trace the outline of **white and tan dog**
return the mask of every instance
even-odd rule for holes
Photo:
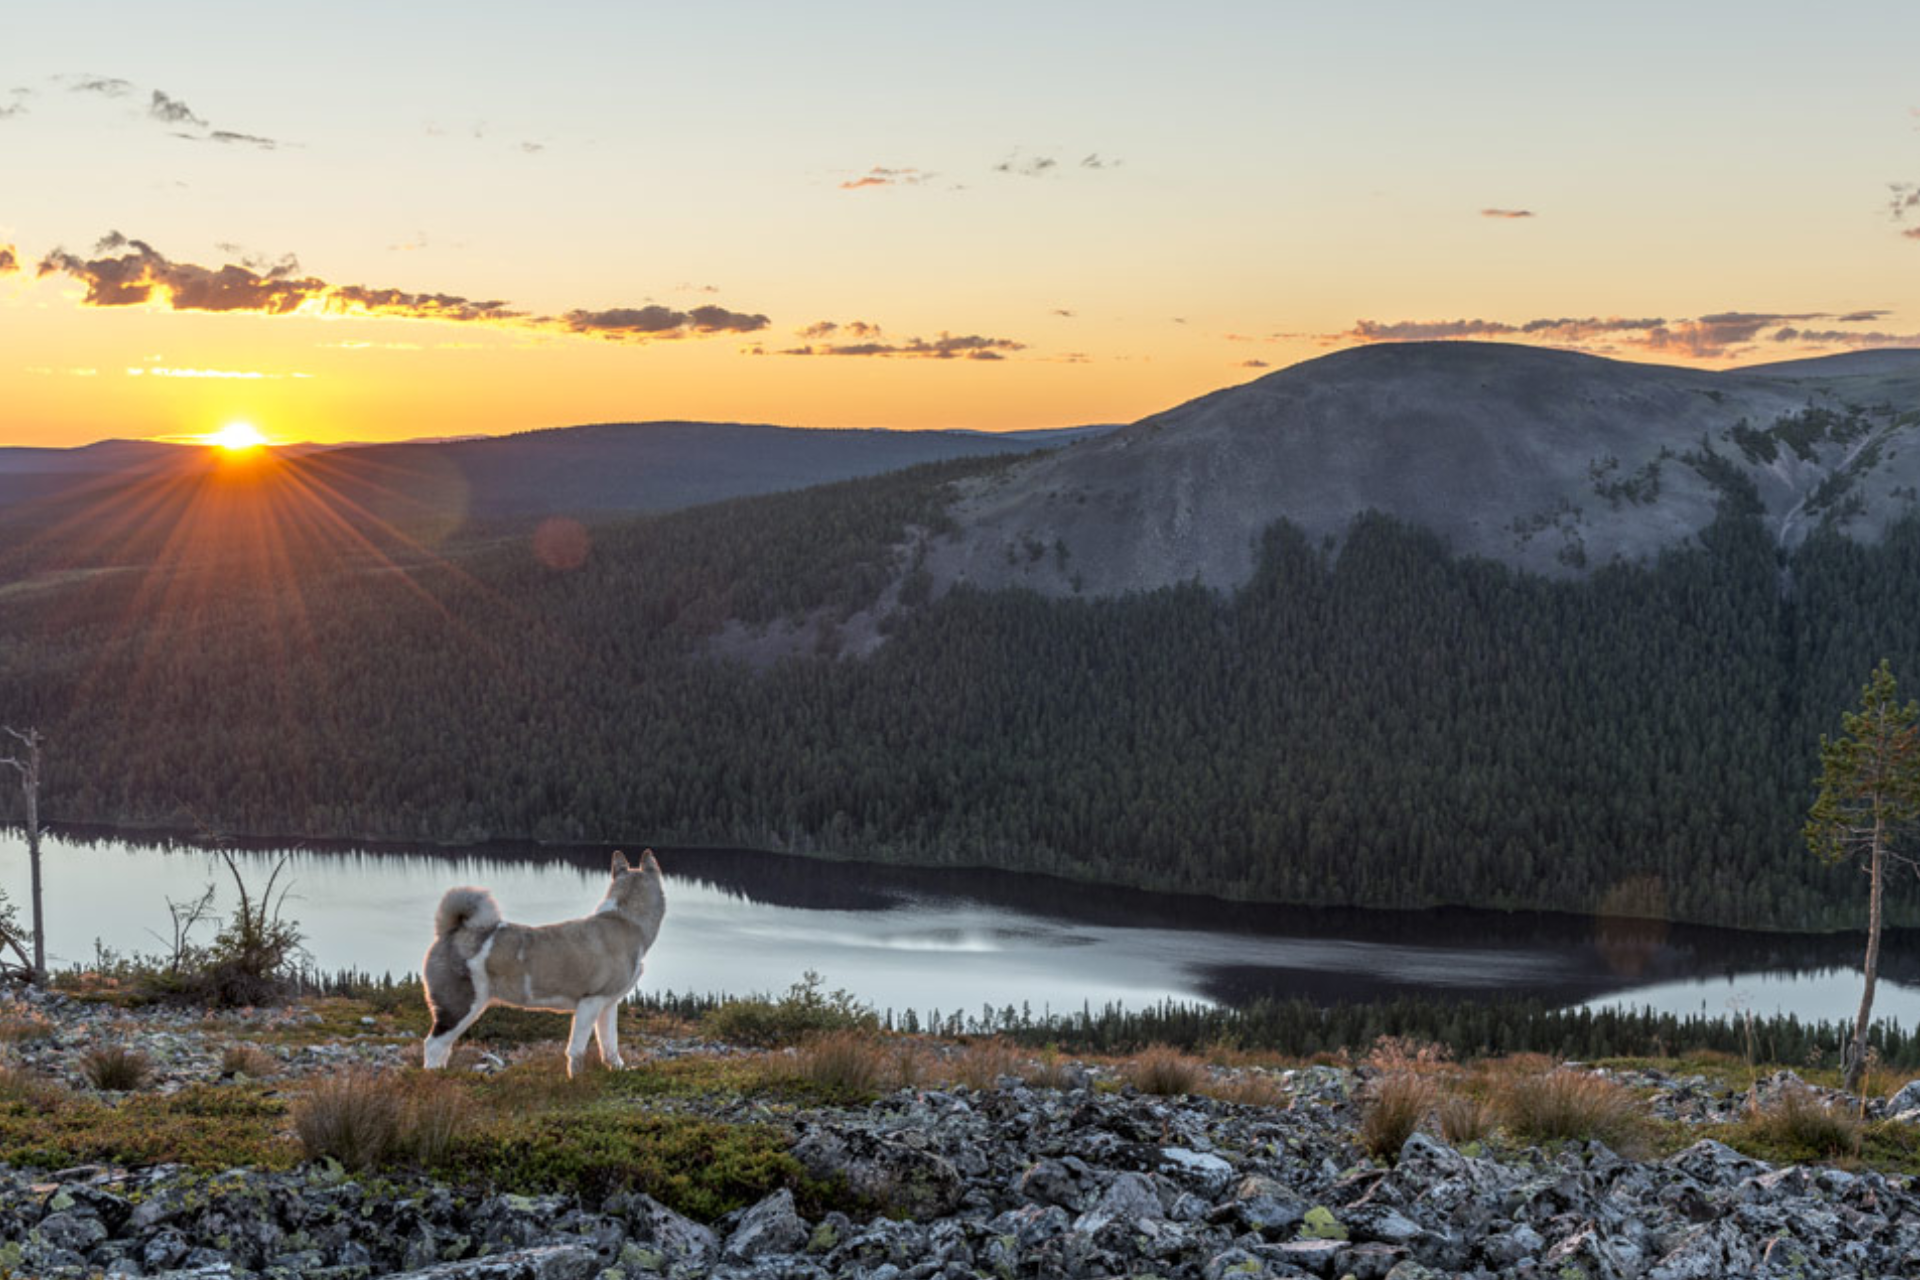
[[[461,886],[445,893],[437,911],[434,941],[423,962],[423,981],[433,1024],[425,1042],[424,1064],[428,1069],[445,1067],[456,1041],[491,1004],[573,1012],[567,1072],[574,1076],[584,1065],[589,1032],[597,1039],[602,1059],[609,1067],[622,1068],[616,1025],[619,1004],[641,977],[644,957],[657,936],[666,909],[661,871],[650,848],[635,868],[619,851],[612,855],[612,881],[601,904],[587,917],[540,926],[505,923],[493,896],[485,889]]]

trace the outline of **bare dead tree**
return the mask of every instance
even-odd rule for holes
[[[7,726],[0,729],[19,744],[15,754],[0,756],[0,765],[12,766],[20,776],[25,802],[25,817],[31,876],[31,898],[30,907],[33,943],[32,980],[38,985],[46,982],[44,916],[38,799],[41,776],[41,751],[43,736],[37,728],[17,729]]]

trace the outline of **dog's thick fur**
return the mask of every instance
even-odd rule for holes
[[[437,910],[434,941],[423,962],[423,982],[433,1023],[425,1042],[424,1066],[431,1069],[445,1066],[456,1041],[491,1004],[573,1012],[568,1051],[569,1076],[583,1068],[589,1033],[594,1036],[607,1067],[622,1068],[616,1025],[619,1003],[640,979],[644,957],[657,936],[666,909],[661,871],[650,848],[635,867],[618,851],[612,855],[612,879],[606,895],[592,915],[539,927],[505,923],[490,892],[463,886],[446,892]]]

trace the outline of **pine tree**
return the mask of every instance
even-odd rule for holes
[[[1892,847],[1900,829],[1920,816],[1920,703],[1897,704],[1897,686],[1889,663],[1884,658],[1861,691],[1860,711],[1844,713],[1845,735],[1834,741],[1822,736],[1820,789],[1804,831],[1809,846],[1816,855],[1832,863],[1863,857],[1870,881],[1868,939],[1864,965],[1864,992],[1846,1057],[1845,1089],[1857,1090],[1865,1065],[1866,1038],[1877,976],[1886,867],[1892,861],[1920,870],[1920,862]]]

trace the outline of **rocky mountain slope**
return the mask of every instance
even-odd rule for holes
[[[1317,540],[1338,544],[1357,515],[1374,510],[1439,534],[1449,549],[1560,578],[1618,561],[1641,563],[1693,539],[1728,495],[1759,507],[1780,546],[1792,548],[1824,521],[1871,541],[1920,497],[1920,351],[1876,351],[1726,372],[1637,364],[1516,345],[1448,342],[1399,344],[1347,350],[1200,398],[1110,434],[968,483],[953,511],[961,532],[929,544],[925,564],[938,583],[1030,587],[1051,595],[1108,595],[1190,581],[1231,589],[1252,576],[1260,532],[1283,517]]]

